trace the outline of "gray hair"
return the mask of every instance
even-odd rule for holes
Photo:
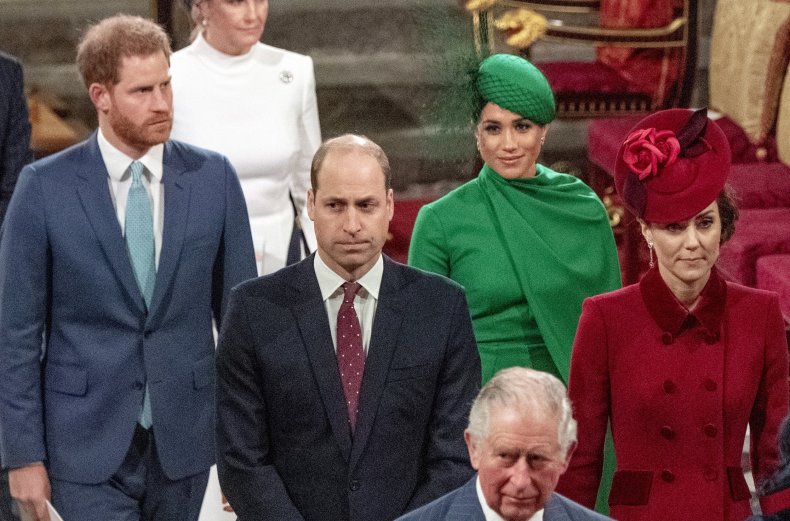
[[[471,437],[477,441],[482,441],[487,436],[491,414],[494,407],[516,408],[520,411],[534,411],[558,420],[558,441],[564,457],[569,449],[576,441],[577,433],[577,424],[572,415],[572,406],[565,387],[561,381],[551,374],[523,367],[512,367],[500,371],[484,385],[472,405],[469,417],[468,431]]]

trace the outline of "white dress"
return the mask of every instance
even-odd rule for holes
[[[306,56],[258,43],[246,54],[239,56],[226,55],[210,46],[199,34],[193,43],[172,55],[171,60],[174,112],[174,121],[171,138],[216,151],[226,155],[237,172],[246,200],[259,274],[272,273],[285,265],[295,215],[288,196],[290,190],[301,213],[301,223],[311,251],[316,249],[314,229],[305,211],[306,194],[310,184],[310,163],[321,142],[312,59]],[[222,511],[221,494],[215,466],[212,466],[199,521],[236,521],[236,515]]]
[[[270,273],[284,267],[293,225],[293,210],[288,195],[290,190],[302,215],[301,219],[311,252],[316,248],[314,230],[304,211],[307,191],[310,185],[310,162],[321,141],[312,61],[310,57],[258,43],[246,54],[239,56],[226,55],[210,46],[199,34],[193,43],[172,55],[171,60],[174,112],[172,138],[219,152],[228,157],[238,174],[245,197],[260,274]]]

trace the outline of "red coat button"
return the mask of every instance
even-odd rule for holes
[[[670,470],[666,469],[661,472],[661,479],[666,482],[669,483],[673,482],[675,478],[674,474],[670,471]]]
[[[710,423],[706,424],[703,428],[703,432],[706,434],[705,435],[711,438],[715,437],[717,433],[717,429],[715,425],[714,425]]]
[[[673,335],[669,332],[663,332],[661,338],[662,341],[664,345],[668,345],[672,344],[673,340]]]
[[[717,388],[717,383],[711,379],[709,379],[711,378],[705,379],[704,384],[703,382],[704,387],[707,391],[712,392],[716,390]]]
[[[710,467],[705,467],[704,471],[703,472],[704,478],[709,481],[714,481],[718,478],[718,474],[714,468]]]
[[[669,440],[674,438],[675,434],[674,430],[670,426],[666,425],[660,429],[661,436]]]
[[[663,384],[663,388],[666,394],[673,394],[677,390],[677,386],[674,382],[670,380],[666,380]]]

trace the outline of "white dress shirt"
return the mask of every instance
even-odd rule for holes
[[[379,253],[379,258],[369,271],[357,281],[362,287],[357,294],[354,302],[354,306],[363,334],[363,349],[367,355],[369,346],[383,272],[383,257]],[[344,292],[341,286],[347,281],[334,272],[321,258],[320,252],[316,252],[314,263],[314,269],[328,316],[333,344],[337,350],[337,334],[336,329],[338,313],[343,301]]]
[[[479,475],[476,480],[476,488],[477,496],[484,514],[485,520],[488,521],[506,521],[488,505],[485,499],[480,482]],[[540,509],[529,518],[529,521],[543,521],[544,509]]]
[[[99,148],[107,170],[110,192],[122,233],[125,233],[125,219],[127,199],[132,179],[129,169],[133,159],[110,144],[99,128],[97,139]],[[138,159],[145,167],[142,181],[151,202],[153,217],[155,248],[155,262],[158,267],[162,241],[163,219],[163,199],[164,191],[162,187],[163,165],[163,143],[150,148],[146,154]]]

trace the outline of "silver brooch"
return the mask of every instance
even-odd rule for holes
[[[292,82],[294,77],[292,72],[288,70],[283,70],[280,74],[279,78],[282,82],[287,84]]]

